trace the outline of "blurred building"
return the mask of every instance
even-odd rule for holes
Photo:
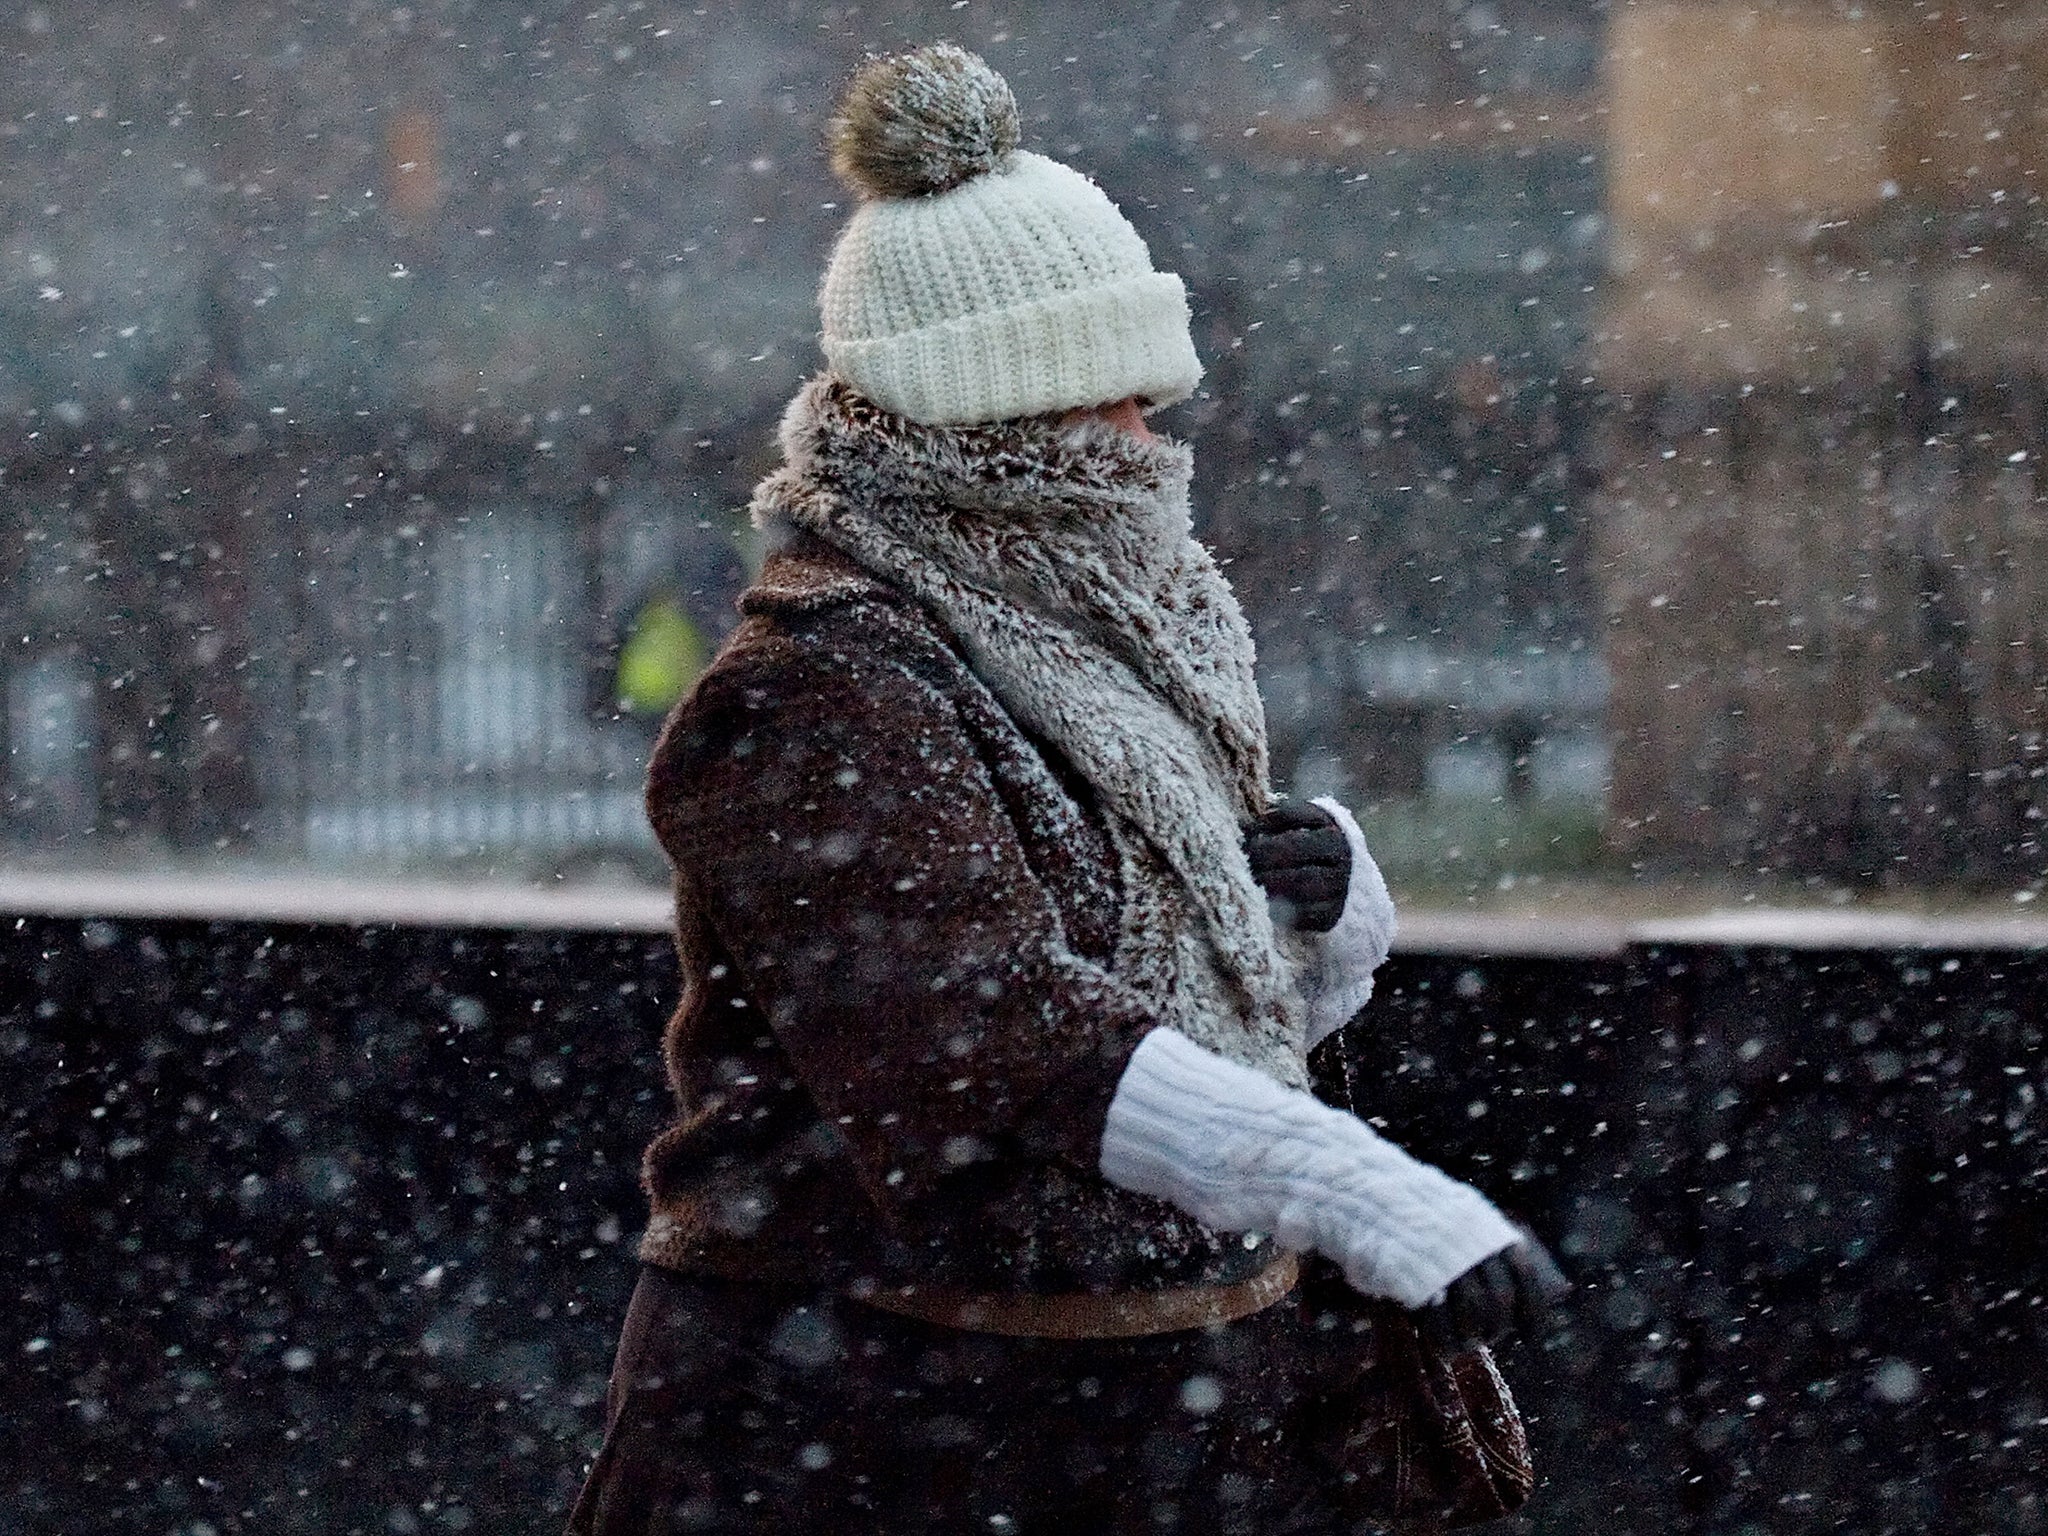
[[[1049,4],[1022,23],[901,4],[801,30],[768,13],[650,18],[635,7],[529,10],[436,6],[299,15],[146,2],[110,12],[31,7],[13,36],[23,91],[5,126],[12,158],[39,174],[0,186],[7,282],[0,295],[0,506],[5,508],[7,842],[16,856],[124,859],[223,852],[342,864],[468,861],[557,868],[647,846],[636,803],[645,725],[614,719],[618,649],[652,597],[677,597],[693,630],[722,633],[746,535],[735,512],[767,458],[773,416],[814,360],[812,285],[842,209],[815,147],[838,82],[862,49],[957,31],[1013,74],[1037,140],[1095,170],[1194,284],[1212,395],[1188,414],[1203,451],[1203,514],[1262,632],[1282,774],[1402,804],[1561,792],[1598,806],[1601,669],[1575,543],[1584,394],[1564,365],[1583,346],[1601,237],[1599,156],[1584,107],[1598,63],[1598,30],[1563,6],[1528,3],[1417,17],[1371,7],[1334,26],[1321,8],[1147,18],[1103,50],[1094,7]],[[1495,86],[1537,112],[1519,126],[1490,103]]]
[[[897,1],[790,22],[781,12],[429,5],[308,12],[146,0],[123,7],[32,6],[5,24],[12,75],[0,129],[20,176],[0,180],[0,650],[6,857],[112,861],[213,856],[566,869],[650,854],[636,805],[646,738],[646,655],[621,689],[622,647],[650,612],[693,645],[723,633],[749,540],[738,510],[768,460],[775,413],[815,362],[813,285],[844,208],[816,147],[837,86],[860,53],[946,33],[984,50],[1017,84],[1030,140],[1093,170],[1191,285],[1209,385],[1173,422],[1199,444],[1198,509],[1258,628],[1280,777],[1297,790],[1344,789],[1380,835],[1491,850],[1467,861],[1861,880],[2037,872],[2042,765],[2037,434],[2041,5],[1976,12],[1697,1],[1590,8],[1546,0],[1174,8],[1114,17],[1073,0],[1008,13]]]
[[[2037,880],[2048,797],[2048,524],[2043,514],[2044,214],[2048,8],[1664,4],[1617,10],[1609,50],[1612,263],[1593,360],[1615,403],[1603,417],[1598,531],[1614,692],[1611,843],[1649,867],[1889,882]]]

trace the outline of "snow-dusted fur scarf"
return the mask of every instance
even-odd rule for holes
[[[1199,1044],[1293,1086],[1305,1085],[1303,1004],[1294,971],[1242,849],[1242,825],[1271,808],[1267,744],[1249,629],[1227,581],[1189,530],[1190,450],[1168,442],[1144,443],[1099,421],[1063,429],[1053,417],[969,427],[925,427],[883,411],[826,374],[800,391],[781,424],[785,465],[757,487],[752,514],[767,529],[782,523],[813,533],[915,598],[955,636],[973,670],[1015,720],[1066,758],[1095,790],[1122,867],[1125,893],[1117,972],[1155,1001],[1165,1021]]]

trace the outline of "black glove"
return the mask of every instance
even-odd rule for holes
[[[1342,914],[1350,880],[1352,859],[1349,842],[1331,814],[1306,801],[1285,803],[1260,818],[1243,835],[1252,873],[1271,899],[1286,904],[1292,928],[1319,934],[1332,929]]]
[[[1418,1312],[1416,1322],[1424,1337],[1440,1348],[1453,1349],[1478,1344],[1496,1345],[1512,1335],[1539,1341],[1556,1327],[1556,1308],[1571,1286],[1543,1245],[1524,1228],[1522,1241],[1488,1258],[1450,1283],[1443,1301]]]

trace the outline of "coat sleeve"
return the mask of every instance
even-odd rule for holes
[[[715,668],[668,730],[649,782],[656,831],[812,1098],[845,1140],[864,1186],[885,1209],[914,1202],[949,1171],[998,1157],[1056,1158],[1096,1175],[1105,1114],[1128,1058],[1159,1019],[1126,985],[1068,948],[1058,909],[1032,867],[988,770],[948,698],[913,666],[871,643],[835,649],[829,640],[798,632],[752,646],[746,663]]]

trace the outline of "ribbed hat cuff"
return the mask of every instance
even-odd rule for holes
[[[829,367],[850,385],[882,408],[926,425],[967,425],[1103,404],[1136,395],[1163,406],[1189,397],[1203,374],[1191,340],[1185,288],[1177,274],[1139,273],[1112,283],[964,316],[882,338],[853,339],[826,334],[822,343]]]

